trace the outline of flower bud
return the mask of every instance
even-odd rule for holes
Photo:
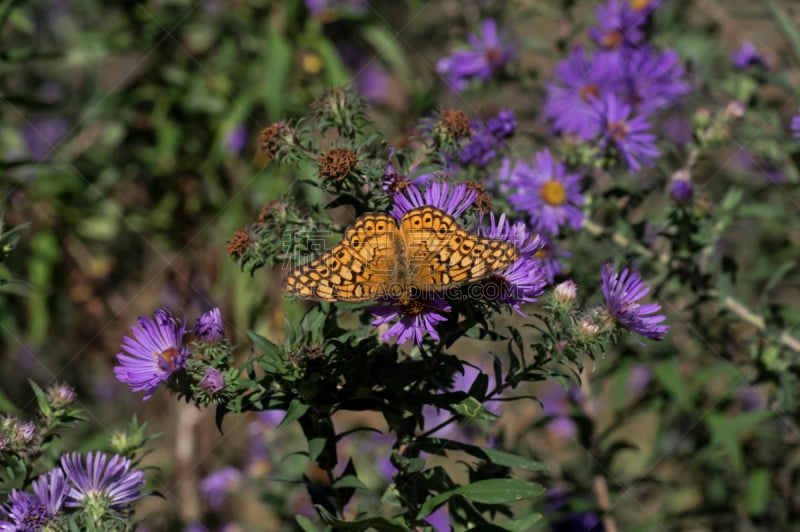
[[[219,308],[215,308],[203,314],[197,319],[194,332],[197,340],[204,343],[211,344],[217,343],[222,340],[224,333],[224,329]]]
[[[210,367],[206,369],[205,374],[199,383],[200,387],[207,393],[210,395],[215,395],[223,389],[225,384],[223,374],[215,368]]]

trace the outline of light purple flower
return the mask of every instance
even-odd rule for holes
[[[656,136],[649,132],[651,127],[644,115],[632,115],[631,106],[621,103],[615,95],[608,95],[603,99],[596,102],[595,108],[600,120],[602,136],[600,146],[607,149],[613,147],[616,151],[626,162],[631,171],[638,171],[641,167],[640,161],[649,166],[653,166],[653,158],[657,158],[661,154],[655,146]]]
[[[61,141],[68,132],[68,127],[66,121],[62,118],[54,116],[42,116],[30,119],[23,128],[22,135],[27,147],[31,159],[37,162],[42,162],[49,159],[55,151]]]
[[[676,179],[672,181],[670,189],[670,198],[678,205],[685,205],[691,200],[693,193],[693,187],[690,181],[685,179]]]
[[[236,155],[240,153],[244,147],[248,139],[248,134],[246,126],[243,124],[239,124],[232,129],[225,137],[223,145],[225,151],[230,154]]]
[[[454,51],[450,56],[440,59],[437,65],[437,73],[446,76],[451,89],[456,92],[460,92],[466,89],[472,80],[487,81],[510,60],[514,57],[516,50],[514,46],[510,44],[506,36],[498,31],[496,22],[492,19],[488,19],[482,23],[482,31],[480,35],[471,34],[466,38],[471,49]]]
[[[650,290],[639,274],[628,269],[623,270],[618,276],[611,264],[605,264],[602,271],[601,288],[606,301],[606,309],[610,316],[620,327],[649,339],[661,341],[670,327],[662,323],[666,318],[663,314],[655,314],[661,311],[661,306],[657,303],[642,305],[638,303]]]
[[[800,114],[798,114],[793,117],[791,121],[790,128],[792,132],[794,138],[800,139]]]
[[[85,504],[101,504],[105,508],[112,508],[117,509],[140,498],[142,488],[144,484],[143,472],[136,469],[131,469],[131,461],[127,458],[117,455],[112,456],[99,452],[89,452],[84,463],[84,459],[77,452],[61,456],[61,466],[70,482],[71,486],[66,503],[67,506],[81,506]]]
[[[406,304],[396,303],[373,307],[371,311],[377,318],[371,322],[374,327],[394,322],[381,336],[382,341],[387,342],[392,338],[396,336],[396,343],[403,344],[410,340],[421,346],[427,334],[435,340],[439,340],[439,335],[436,329],[436,324],[448,320],[442,313],[450,312],[451,308],[444,299],[439,296],[431,294],[427,294],[422,298],[413,299]]]
[[[199,382],[199,386],[207,393],[210,395],[215,395],[223,389],[225,385],[223,374],[215,368],[208,367],[203,377]]]
[[[28,531],[26,530],[42,530],[44,526],[53,521],[64,506],[69,489],[64,473],[59,467],[39,476],[32,484],[34,495],[14,489],[9,496],[9,504],[0,507],[0,511],[12,520],[11,522],[0,522],[0,530]]]
[[[630,395],[637,396],[645,391],[652,380],[653,373],[648,364],[639,363],[631,366],[629,373],[627,387]]]
[[[517,124],[513,110],[501,109],[497,116],[489,118],[486,122],[475,122],[471,124],[473,135],[469,142],[464,146],[459,154],[459,159],[462,166],[472,165],[482,169],[501,154],[505,148],[505,140],[514,134]]]
[[[417,186],[410,186],[402,192],[393,196],[394,204],[390,212],[396,219],[401,220],[404,214],[413,209],[424,206],[433,206],[445,212],[451,216],[457,217],[469,208],[478,196],[478,191],[468,188],[466,184],[455,185],[442,182],[433,182],[428,184],[423,194]]]
[[[742,44],[739,50],[732,55],[732,58],[735,68],[742,70],[752,66],[764,69],[769,69],[769,63],[765,57],[761,54],[758,51],[752,42],[747,41]]]
[[[632,51],[626,65],[626,73],[623,92],[626,101],[636,113],[647,115],[656,111],[675,104],[690,90],[690,85],[685,79],[685,71],[675,51],[670,50],[659,52],[649,47],[644,47]]]
[[[197,319],[194,331],[195,337],[198,341],[209,344],[213,344],[219,342],[224,337],[224,326],[219,308],[216,307],[202,315]]]
[[[219,510],[225,502],[225,498],[235,490],[238,486],[242,476],[241,472],[237,469],[231,466],[227,466],[210,474],[201,481],[200,488],[203,497],[213,510]]]
[[[625,0],[610,0],[606,6],[597,6],[597,16],[598,28],[591,28],[589,32],[591,37],[600,48],[612,52],[624,52],[638,46],[644,40],[644,33],[640,28],[646,21],[646,14],[635,10]]]
[[[150,398],[159,384],[169,378],[172,373],[185,367],[185,360],[190,354],[188,348],[183,345],[186,323],[173,317],[165,309],[159,309],[154,312],[154,318],[138,317],[138,326],[132,326],[133,337],[123,337],[122,351],[116,355],[121,365],[114,368],[115,377],[122,382],[129,384],[133,391],[146,391],[145,400]]]
[[[569,225],[574,228],[581,227],[584,216],[582,211],[583,199],[580,190],[580,174],[567,174],[564,164],[553,159],[548,148],[536,153],[536,161],[533,166],[524,161],[518,161],[511,175],[512,184],[516,187],[517,191],[508,197],[514,208],[529,213],[533,229],[556,235],[562,226]]]
[[[603,54],[595,55],[588,53],[581,47],[577,47],[573,52],[559,63],[555,70],[555,82],[548,84],[544,113],[552,123],[555,130],[561,133],[578,136],[584,140],[591,140],[599,133],[600,125],[592,104],[594,100],[623,88],[621,72],[616,64]]]
[[[508,305],[521,316],[528,317],[520,308],[522,304],[535,301],[542,292],[547,284],[547,277],[536,255],[544,245],[544,241],[537,235],[533,235],[521,221],[512,225],[503,214],[497,219],[491,213],[489,227],[483,231],[484,236],[491,239],[508,241],[514,244],[520,251],[520,256],[512,265],[505,269],[497,272],[484,282],[484,295],[487,300],[499,302]]]

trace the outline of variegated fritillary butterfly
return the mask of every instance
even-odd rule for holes
[[[287,293],[314,300],[356,302],[388,297],[399,298],[401,303],[407,303],[415,294],[440,291],[480,279],[509,266],[519,257],[519,251],[512,243],[483,237],[463,230],[455,219],[440,209],[425,205],[406,212],[398,227],[394,217],[384,213],[369,213],[360,217],[346,229],[341,242],[315,259],[291,272],[284,282],[284,289]]]

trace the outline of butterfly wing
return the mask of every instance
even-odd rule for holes
[[[387,287],[391,286],[396,263],[395,238],[397,234],[397,225],[390,215],[369,213],[362,216],[346,229],[341,242],[318,257],[292,271],[284,282],[284,291],[299,297],[323,301],[340,301],[355,302],[372,300],[383,295]]]
[[[404,216],[400,224],[400,232],[409,266],[409,282],[418,290],[438,291],[478,280],[509,266],[519,257],[519,250],[510,242],[490,239],[473,234],[461,229],[455,219],[439,209],[431,206],[426,206],[410,210]]]

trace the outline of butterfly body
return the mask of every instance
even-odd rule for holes
[[[405,303],[426,292],[438,292],[478,280],[509,266],[519,257],[519,250],[510,242],[489,239],[463,230],[454,218],[436,207],[424,206],[407,211],[398,225],[393,217],[384,213],[369,213],[360,217],[346,229],[341,242],[315,259],[293,270],[284,281],[284,289],[287,293],[310,299],[325,301],[366,301],[387,297],[395,298]]]

